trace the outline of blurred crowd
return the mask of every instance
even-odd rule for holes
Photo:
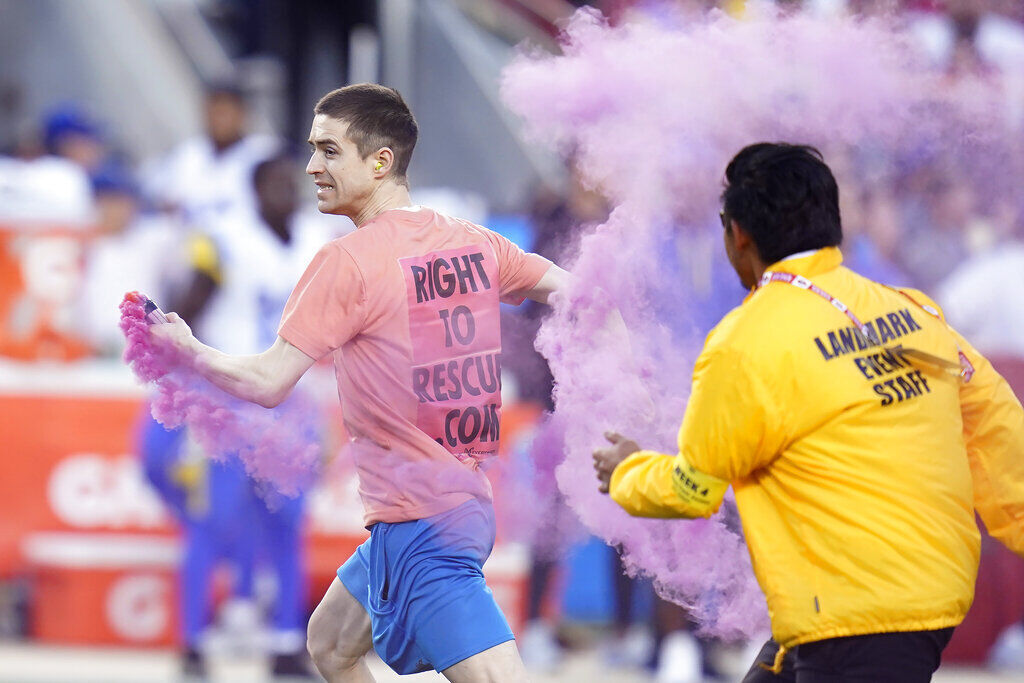
[[[92,116],[88,104],[56,100],[32,126],[23,121],[0,154],[0,220],[9,225],[0,259],[0,282],[10,281],[15,265],[21,266],[21,292],[11,293],[12,283],[0,288],[0,355],[18,358],[76,358],[117,353],[116,303],[127,289],[141,289],[168,308],[185,311],[201,329],[221,326],[228,300],[226,288],[215,296],[218,269],[228,268],[268,235],[302,256],[314,245],[353,229],[347,219],[319,216],[301,193],[301,144],[247,131],[245,94],[231,83],[209,85],[205,106],[205,135],[185,141],[159,158],[138,159],[120,146],[117,133]],[[930,290],[958,310],[955,291],[967,288],[970,279],[960,271],[995,250],[1007,257],[1013,252],[998,248],[1018,238],[1022,206],[1012,189],[992,182],[993,172],[978,173],[954,159],[900,159],[899,168],[882,170],[867,150],[827,149],[831,163],[840,170],[848,258],[879,279]],[[823,11],[874,12],[901,6],[906,14],[907,28],[946,77],[950,88],[986,88],[1006,94],[1018,130],[1024,123],[1024,11],[1019,3],[985,0],[788,0],[783,3]],[[529,249],[539,218],[530,214],[549,210],[551,190],[544,188],[522,212],[528,227],[514,234]],[[652,4],[633,0],[594,3],[620,21]],[[680,5],[697,9],[716,5],[740,14],[743,0],[681,0]],[[50,240],[11,241],[17,230],[40,230],[44,224]],[[1009,144],[991,163],[1015,168],[1020,163]],[[280,161],[257,182],[252,171],[272,156]],[[229,344],[231,336],[210,331],[210,342]],[[68,261],[84,261],[83,275],[77,279]],[[239,40],[259,29],[243,22]],[[257,240],[238,239],[245,225]],[[468,209],[481,219],[487,214],[476,204]],[[8,120],[25,118],[8,112]]]
[[[320,245],[354,227],[344,218],[322,216],[299,198],[301,162],[292,143],[247,131],[245,95],[232,84],[210,85],[204,104],[205,135],[185,141],[161,158],[139,160],[128,157],[117,145],[116,134],[91,116],[86,105],[60,102],[44,113],[40,126],[19,138],[7,157],[0,157],[0,220],[8,225],[7,258],[18,260],[23,281],[21,291],[5,291],[1,351],[14,358],[70,360],[90,355],[116,355],[121,347],[117,307],[124,293],[138,288],[169,310],[179,310],[211,342],[250,352],[266,340],[266,333],[252,328],[263,327],[291,291],[276,283],[280,276],[297,276]],[[36,239],[15,240],[17,231]]]
[[[347,219],[316,213],[311,184],[302,177],[303,145],[249,130],[246,94],[232,82],[208,84],[204,101],[204,132],[155,158],[139,159],[120,147],[117,133],[95,118],[86,102],[54,101],[33,127],[22,127],[0,157],[0,356],[21,361],[64,361],[117,356],[122,348],[117,307],[125,291],[139,290],[186,319],[201,340],[231,353],[254,353],[270,346],[289,290],[320,245],[355,228]],[[847,264],[865,275],[890,284],[916,286],[938,298],[952,323],[997,363],[1020,392],[1024,387],[1024,261],[1024,194],[956,161],[924,157],[876,173],[870,150],[826,150],[826,157],[839,175]],[[245,475],[197,456],[186,435],[170,433],[143,418],[139,447],[150,479],[186,532],[187,595],[203,596],[213,563],[226,559],[237,567],[235,621],[251,620],[252,566],[284,554],[279,549],[298,542],[303,503],[268,512],[243,485]],[[907,27],[946,76],[950,88],[982,86],[1012,93],[1021,109],[1005,112],[1024,128],[1024,7],[1013,0],[788,0],[786,4],[824,11],[876,12],[897,6],[906,13]],[[614,628],[607,651],[610,665],[650,666],[661,683],[683,683],[715,668],[707,644],[693,637],[684,612],[654,598],[651,585],[625,578],[616,554],[601,555],[614,596]],[[601,223],[609,208],[569,170],[565,189],[541,188],[513,223],[491,220],[474,205],[469,216],[501,231],[503,225],[523,247],[563,261],[571,242],[565,237],[583,225]],[[535,546],[523,654],[530,666],[552,668],[572,639],[558,622],[557,574],[571,571],[564,559]],[[541,313],[528,307],[507,325],[511,398],[552,410],[550,373],[531,347]],[[690,243],[695,237],[679,234],[679,266],[707,296],[698,324],[704,331],[742,297],[739,290],[720,297],[719,281],[733,281],[716,244]],[[301,671],[306,598],[297,588],[279,590],[269,647],[282,674]],[[184,667],[202,673],[201,642],[213,617],[206,600],[183,605]],[[997,647],[999,661],[1024,668],[1024,632],[1020,626]],[[241,547],[240,514],[249,521],[260,515],[264,538]],[[693,0],[680,4],[742,12],[741,0]],[[619,20],[649,2],[596,3]],[[296,584],[302,565],[274,566],[281,586]],[[993,166],[1021,164],[1009,146],[994,151]],[[543,439],[539,427],[514,446],[528,452]],[[538,463],[538,476],[553,476]]]
[[[274,342],[278,322],[292,287],[320,246],[354,228],[346,218],[322,216],[300,199],[300,162],[289,145],[273,137],[248,133],[246,97],[234,84],[209,85],[204,102],[204,134],[183,142],[161,158],[142,160],[138,167],[117,149],[115,136],[78,104],[60,102],[45,114],[37,136],[21,138],[10,156],[0,161],[0,191],[5,197],[3,246],[7,260],[2,353],[23,361],[71,361],[94,356],[118,356],[122,347],[118,306],[126,291],[140,290],[186,319],[204,341],[232,353],[258,353]],[[219,612],[226,629],[271,654],[274,674],[306,676],[305,623],[307,617],[302,540],[304,498],[267,501],[236,459],[203,452],[184,430],[168,431],[144,413],[140,418],[136,447],[146,476],[182,529],[183,547],[180,605],[184,673],[201,678],[206,673],[202,652],[221,631],[213,631],[213,580],[219,564],[228,564],[232,577],[231,596]],[[274,578],[274,596],[259,631],[256,579],[263,566]]]

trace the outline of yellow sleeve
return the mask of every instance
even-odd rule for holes
[[[975,507],[990,534],[1018,555],[1024,556],[1024,410],[1008,384],[993,368],[990,363],[965,340],[954,332],[961,349],[973,364],[975,371],[969,383],[961,383],[960,396],[963,430],[973,481]]]
[[[781,449],[784,438],[780,415],[780,397],[769,391],[762,373],[754,372],[745,356],[735,349],[719,347],[702,353],[696,363],[691,395],[679,434],[679,454],[674,456],[648,451],[639,451],[620,463],[613,472],[609,492],[616,502],[634,516],[655,517],[708,517],[716,512],[731,481],[738,479],[769,463]]]
[[[187,244],[188,260],[193,269],[207,275],[216,283],[220,284],[222,276],[221,266],[217,248],[214,242],[210,237],[199,234],[194,234],[189,237]]]
[[[722,480],[733,482],[770,463],[780,453],[787,438],[783,419],[784,407],[793,401],[785,392],[789,388],[772,388],[768,376],[773,369],[755,367],[754,362],[739,350],[729,347],[721,347],[701,354],[696,363],[692,390],[679,435],[680,454],[685,462],[702,472]]]
[[[664,518],[684,518],[709,517],[717,511],[728,487],[728,483],[697,471],[679,456],[672,456],[650,451],[638,451],[620,463],[612,473],[609,492],[613,500],[633,516]]]
[[[950,327],[959,347],[975,368],[971,381],[960,384],[960,399],[964,438],[972,475],[975,508],[990,534],[1018,555],[1024,556],[1024,410],[1008,384],[994,369],[991,364],[958,333]],[[918,290],[899,290],[906,296],[933,315],[944,321],[944,315],[938,304]]]

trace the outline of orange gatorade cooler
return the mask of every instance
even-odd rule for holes
[[[168,537],[106,534],[55,533],[35,533],[26,539],[24,550],[31,566],[32,594],[30,617],[30,635],[41,642],[88,645],[145,646],[169,646],[177,644],[178,622],[176,569],[180,552],[176,541]]]

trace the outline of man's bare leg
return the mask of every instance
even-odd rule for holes
[[[313,613],[308,624],[307,647],[319,673],[330,683],[373,683],[374,679],[365,661],[365,656],[372,648],[372,639],[370,617],[364,608],[351,594],[342,582],[336,577]]]
[[[509,640],[470,657],[441,672],[452,683],[525,683],[527,679],[526,671],[519,654],[514,640]]]

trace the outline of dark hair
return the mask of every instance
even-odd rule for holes
[[[820,153],[815,147],[782,143],[759,143],[745,147],[730,162],[725,172],[726,186],[722,196],[725,215],[736,222],[751,235],[761,258],[767,265],[796,252],[838,245],[843,241],[836,180]]]
[[[229,79],[208,81],[204,86],[204,95],[207,99],[222,98],[227,98],[235,100],[241,106],[245,106],[245,94],[244,90],[238,81]]]
[[[293,158],[285,152],[278,152],[278,153],[263,160],[256,165],[252,171],[251,180],[253,186],[256,187],[261,183],[274,167],[280,165],[290,167],[293,171],[295,167],[295,162]]]
[[[404,181],[418,135],[418,127],[414,117],[399,92],[395,89],[375,84],[363,83],[339,88],[324,95],[314,108],[314,114],[322,114],[348,123],[347,137],[354,142],[362,159],[384,147],[389,147],[394,153],[394,173],[396,180]]]

